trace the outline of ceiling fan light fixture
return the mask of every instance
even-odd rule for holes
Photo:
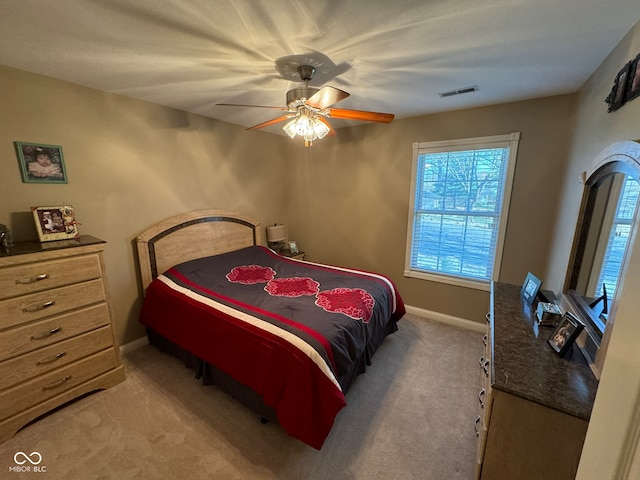
[[[315,140],[324,138],[330,131],[330,129],[325,123],[318,119],[315,115],[311,115],[306,112],[301,112],[298,116],[288,122],[283,128],[283,129],[288,136],[293,139],[297,136],[303,137],[305,141],[305,146],[309,146]]]

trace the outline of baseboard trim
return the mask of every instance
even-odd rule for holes
[[[126,355],[136,350],[149,344],[148,337],[144,336],[120,346],[120,351],[122,355]]]
[[[408,305],[404,305],[407,313],[428,319],[464,328],[482,333],[486,333],[486,323],[477,322],[453,316]]]

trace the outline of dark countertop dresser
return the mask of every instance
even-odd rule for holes
[[[479,409],[476,424],[478,447],[476,478],[484,480],[516,479],[521,480],[562,480],[575,478],[578,465],[598,384],[588,364],[576,345],[562,358],[546,343],[554,328],[539,326],[535,319],[535,308],[520,298],[521,286],[493,282],[491,290],[491,299],[484,355],[481,359],[482,388],[479,394]]]

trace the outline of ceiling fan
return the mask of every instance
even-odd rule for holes
[[[349,93],[331,86],[325,86],[320,89],[308,86],[316,71],[315,67],[308,65],[301,65],[296,69],[301,79],[306,85],[287,91],[286,98],[287,107],[280,107],[253,105],[227,104],[216,104],[220,106],[234,106],[278,109],[287,113],[271,120],[247,128],[247,130],[256,130],[288,120],[290,121],[282,128],[293,139],[297,134],[305,139],[305,146],[311,146],[314,140],[334,135],[335,131],[326,118],[357,120],[385,123],[389,123],[394,119],[394,114],[333,108],[330,107],[336,103],[348,97]]]

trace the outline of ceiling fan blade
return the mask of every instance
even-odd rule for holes
[[[324,109],[350,96],[350,94],[334,87],[328,86],[324,86],[307,100],[306,104],[312,107],[320,109]]]
[[[220,104],[215,104],[215,106],[222,106],[243,107],[249,107],[260,108],[275,109],[283,111],[290,109],[287,107],[266,106],[258,105],[252,105],[234,104],[218,103]]]
[[[247,130],[255,130],[267,127],[268,126],[281,122],[290,118],[296,116],[296,113],[292,113],[258,124],[253,126],[246,129]]]
[[[395,118],[394,114],[375,112],[362,111],[358,110],[339,109],[331,108],[326,114],[331,118],[342,119],[371,121],[372,122],[389,123]]]

